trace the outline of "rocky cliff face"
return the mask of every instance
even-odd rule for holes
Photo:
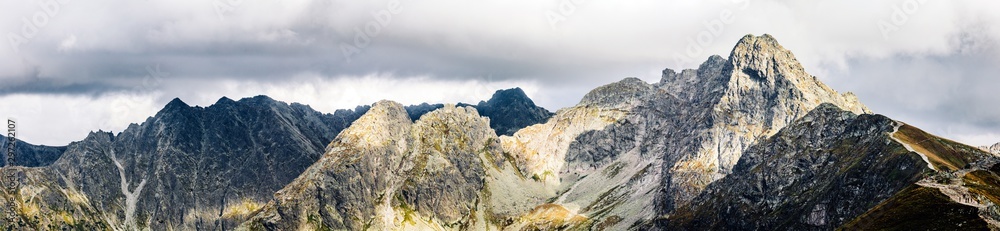
[[[66,146],[55,146],[35,145],[16,139],[14,150],[15,154],[15,166],[36,167],[49,165],[57,160],[62,154],[66,150]],[[7,136],[0,136],[0,148],[1,146],[6,154],[9,142]],[[0,158],[0,166],[7,166],[7,158],[5,153],[4,158]]]
[[[223,98],[210,107],[191,107],[176,98],[142,124],[134,124],[118,135],[96,131],[82,141],[71,144],[59,160],[43,169],[25,169],[22,188],[37,189],[37,193],[18,197],[24,204],[40,206],[36,214],[60,214],[68,211],[69,220],[47,220],[41,216],[22,215],[26,221],[56,227],[89,224],[111,228],[132,229],[147,227],[159,229],[218,229],[231,228],[240,222],[249,210],[264,202],[276,191],[290,182],[318,159],[327,143],[356,118],[351,111],[342,111],[335,114],[320,114],[303,105],[282,103],[262,96],[235,101]],[[100,219],[89,219],[87,213],[79,213],[81,204],[100,213]]]
[[[682,157],[680,161],[664,167],[673,173],[670,182],[684,182],[671,190],[674,202],[684,204],[709,183],[729,173],[745,149],[759,140],[772,135],[795,119],[804,115],[821,103],[831,103],[854,113],[869,113],[868,109],[857,100],[852,93],[840,94],[824,85],[815,77],[805,72],[792,53],[780,46],[774,38],[767,34],[760,36],[745,36],[737,43],[727,60],[713,56],[696,70],[676,74],[671,70],[665,70],[661,86],[671,92],[685,92],[681,89],[703,89],[688,93],[677,93],[679,98],[685,99],[695,107],[707,107],[710,112],[687,119],[692,121],[707,120],[710,124],[707,129],[697,131],[704,140],[694,155]]]

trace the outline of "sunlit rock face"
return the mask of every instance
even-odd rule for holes
[[[487,213],[481,206],[488,197],[484,190],[488,168],[498,168],[504,161],[498,140],[487,119],[478,115],[474,108],[448,105],[424,115],[414,122],[409,121],[402,106],[395,102],[383,101],[376,104],[364,115],[332,142],[324,156],[297,179],[276,194],[275,199],[258,212],[243,228],[289,230],[308,228],[351,229],[393,229],[411,227],[443,227],[462,228],[485,227],[485,222],[476,223],[476,218],[481,218]]]

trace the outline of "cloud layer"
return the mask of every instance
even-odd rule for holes
[[[751,0],[706,1],[651,1],[608,2],[583,0],[515,1],[254,1],[224,0],[206,1],[41,0],[8,2],[0,12],[0,31],[5,39],[0,46],[0,116],[17,116],[23,123],[22,137],[30,142],[59,145],[81,138],[90,130],[103,129],[119,131],[132,122],[140,122],[175,96],[195,105],[209,105],[222,96],[234,98],[264,94],[286,101],[307,103],[326,112],[386,98],[406,103],[479,101],[496,89],[518,86],[525,88],[538,103],[553,110],[574,104],[589,89],[630,76],[656,82],[662,68],[692,68],[712,54],[726,55],[741,35],[771,33],[812,72],[839,91],[855,91],[874,111],[913,123],[937,134],[978,145],[1000,141],[1000,112],[995,106],[1000,79],[996,74],[1000,48],[1000,4],[993,1],[827,1],[815,2]],[[117,110],[107,105],[125,101]]]

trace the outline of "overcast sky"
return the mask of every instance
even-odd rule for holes
[[[589,89],[630,76],[656,82],[663,68],[694,68],[714,53],[725,57],[742,35],[770,33],[802,62],[806,70],[840,92],[854,92],[874,111],[915,125],[933,133],[978,146],[1000,142],[1000,1],[778,1],[756,0],[696,1],[485,0],[397,1],[266,1],[222,0],[209,1],[63,0],[0,0],[0,104],[0,117],[16,118],[19,138],[36,144],[61,145],[84,138],[89,131],[100,129],[117,132],[152,115],[175,96],[192,105],[209,106],[221,97],[240,98],[263,94],[287,102],[301,102],[325,113],[390,98],[405,104],[480,101],[499,89],[521,87],[539,104],[553,111],[576,103]]]

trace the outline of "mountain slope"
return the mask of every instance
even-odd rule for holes
[[[949,181],[970,177],[967,172],[990,166],[1000,160],[976,149],[934,137],[917,129],[879,115],[856,115],[826,103],[765,141],[754,145],[743,154],[733,173],[713,183],[687,207],[682,207],[657,224],[668,230],[789,230],[845,228],[851,230],[895,227],[900,228],[899,224],[912,223],[917,216],[923,224],[935,224],[939,228],[965,224],[963,228],[984,227],[998,217],[980,219],[979,206],[986,218],[997,208],[990,200],[972,195],[995,195],[984,191],[978,192],[961,185],[938,185],[933,179]],[[889,223],[871,221],[887,219],[899,222],[891,226],[881,226]],[[986,182],[992,188],[995,175],[989,175]],[[960,195],[969,200],[952,201],[951,197]],[[921,137],[916,143],[901,137]],[[957,194],[948,190],[965,191]],[[910,206],[899,210],[899,205]],[[952,208],[953,212],[942,212]],[[912,228],[928,227],[916,225]]]
[[[65,146],[56,146],[34,145],[16,138],[15,148],[14,152],[16,153],[15,160],[16,166],[36,167],[49,165],[54,162],[65,152],[66,148]],[[0,146],[6,151],[8,147],[9,137],[5,136],[0,136]],[[4,158],[0,159],[0,166],[7,166],[7,158],[5,154]]]
[[[734,168],[733,173],[712,184],[687,207],[682,207],[672,214],[669,221],[664,223],[673,229],[701,230],[740,229],[808,229],[814,225],[828,229],[837,227],[836,223],[857,216],[904,187],[917,181],[928,166],[917,156],[909,154],[900,144],[890,142],[889,134],[893,128],[893,121],[882,116],[872,115],[856,115],[827,104],[820,107],[772,137],[748,149]]]

